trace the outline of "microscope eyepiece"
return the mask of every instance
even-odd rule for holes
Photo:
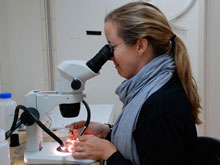
[[[101,68],[109,58],[113,56],[113,52],[111,48],[107,43],[93,58],[89,60],[86,64],[93,72],[98,73]]]

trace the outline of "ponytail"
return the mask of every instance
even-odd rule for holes
[[[182,85],[185,91],[186,95],[188,99],[191,103],[192,107],[192,111],[194,118],[196,124],[200,124],[203,122],[199,119],[198,115],[200,112],[201,107],[200,102],[200,98],[198,92],[198,88],[195,80],[192,74],[190,63],[186,47],[182,40],[178,37],[176,36],[174,40],[175,44],[172,54],[173,54],[175,61],[178,75]]]

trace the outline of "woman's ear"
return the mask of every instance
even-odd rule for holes
[[[137,49],[138,53],[140,56],[146,52],[148,48],[148,40],[145,38],[140,38],[137,43]]]

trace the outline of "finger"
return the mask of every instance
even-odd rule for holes
[[[72,145],[68,145],[72,147],[68,149],[72,152],[84,152],[85,150],[85,145],[83,143],[76,141],[74,141],[70,144]]]
[[[73,152],[72,155],[74,158],[79,159],[88,158],[88,156],[86,152]]]
[[[87,134],[89,135],[83,135],[76,139],[79,140],[77,141],[84,142],[88,140],[88,139],[94,137],[94,135]]]
[[[69,128],[73,130],[73,129],[77,129],[83,127],[85,122],[86,121],[81,121],[77,122],[74,122],[68,125],[66,125],[66,128]]]
[[[66,139],[66,142],[71,142],[72,143],[76,141],[76,136],[72,137],[70,137]]]
[[[83,146],[83,143],[78,141],[79,140],[74,140],[73,143],[73,147],[76,148],[80,146]]]
[[[69,128],[70,129],[74,128],[74,127],[76,123],[77,122],[74,122],[70,124],[65,126],[65,128]]]
[[[78,146],[74,148],[74,152],[84,152],[85,150],[86,149],[82,146]]]
[[[74,122],[70,124],[70,129],[73,130],[75,128],[76,122]]]
[[[75,129],[70,129],[69,132],[69,136],[72,137],[77,136],[82,129],[77,129],[79,130]]]
[[[72,145],[74,144],[70,141],[66,141],[64,144],[65,149],[66,148],[74,146]]]
[[[69,129],[69,136],[73,136],[74,134],[72,129]]]
[[[80,120],[82,121],[75,122],[75,124],[73,128],[78,129],[83,127],[85,123],[85,121],[84,120]]]
[[[85,149],[82,153],[82,151],[76,151],[72,152],[72,156],[76,159],[90,159],[90,157]]]
[[[65,128],[70,128],[70,125],[66,125]]]
[[[72,137],[70,137],[66,139],[66,142],[71,142],[72,141]]]

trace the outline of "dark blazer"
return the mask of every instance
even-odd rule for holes
[[[133,136],[135,140],[140,161],[141,164],[146,165],[160,165],[164,164],[175,165],[189,165],[192,158],[194,149],[196,144],[197,134],[193,116],[192,114],[191,105],[187,98],[183,88],[176,74],[161,88],[149,97],[145,102],[142,107],[138,120],[135,131],[133,132]],[[123,157],[119,151],[111,156],[107,161],[107,165],[126,164],[133,164],[128,160]],[[110,133],[107,138],[110,138]]]

